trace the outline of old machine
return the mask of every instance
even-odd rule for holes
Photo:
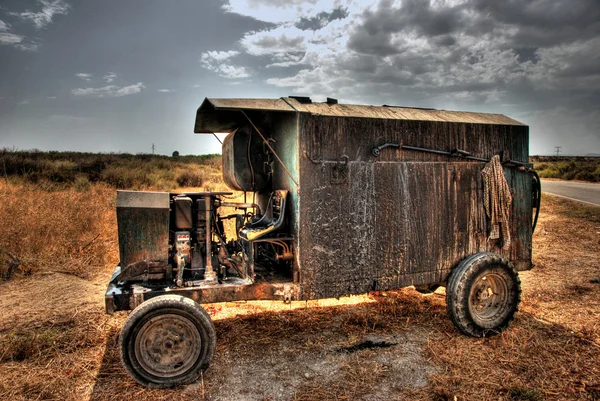
[[[304,96],[275,99],[206,99],[197,111],[194,133],[229,133],[222,144],[223,180],[233,192],[192,192],[178,193],[117,191],[117,211],[120,258],[105,295],[106,312],[132,310],[120,335],[121,356],[126,369],[139,384],[155,387],[166,387],[194,382],[211,361],[216,339],[213,324],[200,304],[241,300],[272,300],[291,301],[333,297],[414,286],[423,293],[444,285],[449,317],[461,332],[476,337],[492,335],[506,328],[517,310],[521,293],[518,271],[532,268],[532,236],[540,200],[539,179],[528,163],[528,127],[503,115],[387,106],[342,105],[333,98],[319,104]]]

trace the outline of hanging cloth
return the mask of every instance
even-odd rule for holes
[[[512,200],[512,196],[504,173],[504,169],[500,161],[500,157],[496,155],[486,164],[481,173],[483,177],[484,189],[484,205],[487,217],[491,220],[491,227],[488,240],[496,240],[502,238],[502,248],[505,250],[509,249],[511,241],[509,223]]]

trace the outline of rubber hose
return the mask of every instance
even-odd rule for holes
[[[537,225],[540,210],[541,202],[541,197],[542,193],[541,188],[541,182],[540,178],[538,174],[535,170],[532,169],[528,171],[534,176],[533,189],[531,190],[535,191],[536,199],[536,211],[532,227],[532,235]]]

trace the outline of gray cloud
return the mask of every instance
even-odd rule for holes
[[[71,93],[76,96],[87,97],[99,98],[103,98],[120,97],[139,93],[146,87],[141,81],[136,84],[132,85],[123,87],[119,87],[115,85],[111,85],[103,87],[97,88],[77,88],[72,90]]]
[[[38,49],[39,45],[33,41],[29,40],[22,35],[17,34],[11,31],[11,26],[7,23],[1,20],[0,21],[0,45],[4,45],[11,46],[18,49],[28,51],[34,51]]]
[[[0,45],[11,45],[15,46],[21,44],[23,40],[23,36],[15,34],[10,31],[10,25],[0,20]]]
[[[246,47],[247,52],[254,55],[293,53],[301,52],[307,49],[303,37],[299,37],[287,36],[285,33],[277,36],[271,36],[263,35],[259,34],[247,36],[242,40],[242,44]]]
[[[25,21],[32,23],[37,29],[41,29],[52,23],[54,15],[59,14],[67,14],[70,7],[71,6],[62,0],[37,0],[41,7],[40,11],[33,11],[27,10],[23,12],[12,12],[11,15],[18,17]]]
[[[67,14],[68,10],[70,6],[62,0],[38,0],[37,2],[41,7],[38,11],[8,12],[7,15],[32,24],[38,30],[44,28],[53,21],[54,14]],[[8,45],[21,50],[28,51],[37,51],[40,46],[37,40],[31,39],[22,34],[13,32],[9,24],[0,19],[0,45]]]
[[[343,19],[349,16],[348,9],[340,7],[336,7],[330,12],[319,12],[316,16],[312,17],[301,17],[299,21],[294,25],[298,28],[302,30],[310,30],[315,31],[321,29],[329,23],[333,21]]]
[[[77,77],[85,81],[91,81],[92,77],[92,75],[87,73],[79,73],[75,74]]]
[[[230,64],[229,60],[240,54],[239,51],[211,51],[203,52],[200,57],[200,63],[203,68],[216,73],[223,78],[232,79],[248,78],[250,75],[245,67],[237,66]]]
[[[103,78],[104,79],[106,83],[110,83],[114,81],[117,77],[117,74],[112,72],[108,72],[110,73],[105,74]]]
[[[259,6],[278,7],[282,8],[287,7],[299,6],[307,3],[314,4],[319,0],[247,0],[246,2],[250,8],[255,8]]]

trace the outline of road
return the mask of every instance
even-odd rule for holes
[[[542,191],[550,194],[575,200],[598,206],[600,206],[600,183],[589,183],[566,181],[554,181],[542,180]]]

